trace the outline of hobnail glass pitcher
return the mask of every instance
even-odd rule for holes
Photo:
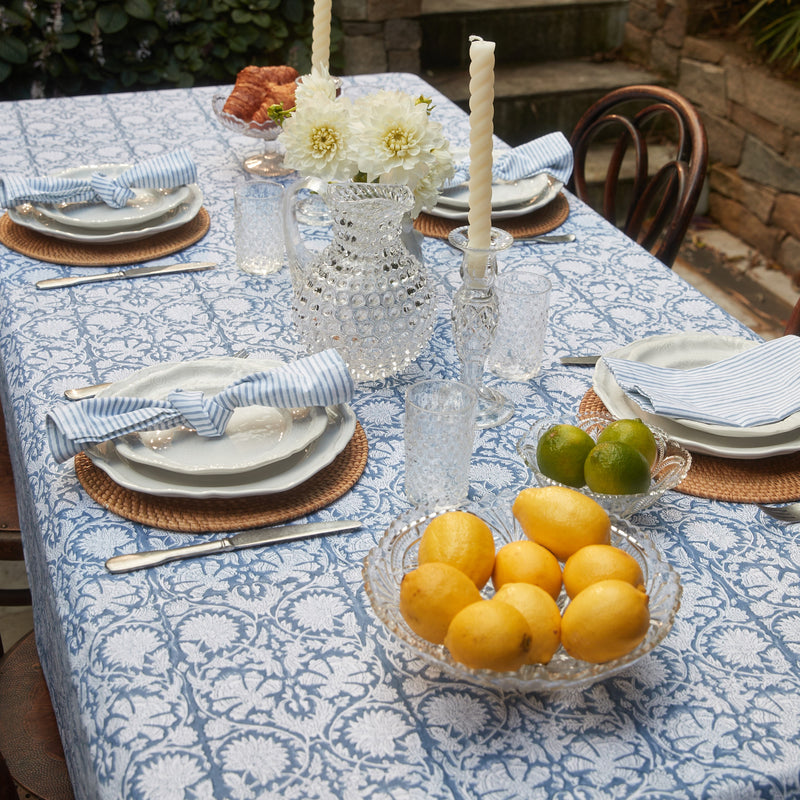
[[[296,182],[286,193],[284,204],[285,233],[294,294],[293,317],[301,338],[309,353],[333,347],[340,352],[355,380],[378,380],[400,372],[422,352],[432,334],[436,311],[435,292],[430,286],[409,215],[415,199],[407,186],[339,181],[322,185],[311,178]],[[329,229],[305,225],[297,208],[309,188],[319,191],[331,214]],[[323,234],[329,242],[320,249]]]

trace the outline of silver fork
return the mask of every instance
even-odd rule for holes
[[[758,503],[758,507],[768,515],[783,522],[794,523],[800,522],[800,503],[795,503],[779,506],[768,505]]]
[[[75,401],[94,397],[100,390],[112,385],[109,383],[101,383],[93,385],[81,387],[69,388],[65,390],[64,394],[67,399]],[[234,358],[247,358],[249,354],[245,348],[233,354]]]

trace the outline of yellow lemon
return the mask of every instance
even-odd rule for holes
[[[492,577],[492,582],[496,591],[508,583],[528,583],[541,587],[553,598],[558,598],[562,584],[561,568],[555,556],[549,550],[533,541],[526,539],[508,543],[497,550]]]
[[[588,455],[584,467],[586,482],[591,491],[604,494],[634,494],[648,491],[651,481],[650,469],[646,459],[640,452],[630,445],[620,442],[605,442],[597,444]]]
[[[527,660],[529,664],[548,663],[560,645],[561,612],[554,599],[544,589],[529,583],[505,583],[492,600],[505,602],[518,610],[526,620],[531,633],[531,642]]]
[[[561,638],[565,650],[574,658],[593,663],[601,663],[621,657],[636,648],[646,636],[650,621],[647,594],[625,581],[610,579],[591,584],[572,599],[562,615]]]
[[[620,442],[630,445],[640,452],[646,459],[650,468],[654,465],[657,455],[657,446],[655,438],[651,430],[640,418],[617,420],[608,425],[600,434],[597,439],[597,443],[610,442]]]
[[[537,445],[536,456],[539,469],[546,476],[560,483],[579,488],[585,484],[583,465],[588,454],[595,444],[591,436],[579,427],[568,424],[557,424],[547,429],[540,437]]]
[[[616,579],[626,581],[640,590],[644,590],[644,580],[641,568],[637,560],[630,554],[612,545],[597,544],[583,547],[566,560],[563,571],[563,583],[569,597],[573,598],[588,586],[601,580]]]
[[[564,561],[580,548],[589,544],[608,544],[610,540],[610,520],[606,511],[594,500],[573,489],[557,486],[526,488],[517,497],[512,508],[513,513],[528,538],[550,550],[559,560]]]
[[[471,513],[462,511],[453,511],[439,515],[430,522],[423,533],[419,546],[418,559],[420,564],[431,562],[441,562],[450,564],[468,575],[479,589],[483,588],[492,573],[495,555],[494,539],[490,528],[483,520]]]
[[[462,572],[449,564],[429,562],[406,574],[401,581],[399,607],[401,614],[409,626],[415,633],[428,641],[438,644],[443,642],[450,623],[457,613],[470,604],[481,600],[480,594],[474,583]]]
[[[531,633],[525,618],[518,610],[504,602],[492,599],[469,605],[456,614],[449,627],[444,642],[445,646],[456,661],[474,669],[489,669],[499,671],[514,671],[526,663],[531,641]]]

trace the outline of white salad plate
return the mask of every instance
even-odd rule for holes
[[[123,208],[115,209],[102,202],[65,202],[56,204],[44,203],[32,203],[34,209],[43,215],[65,226],[83,229],[114,231],[141,225],[162,216],[190,198],[190,189],[186,185],[170,189],[160,189],[131,187],[135,195]],[[102,172],[112,177],[116,177],[131,166],[127,164],[103,164],[99,165],[75,167],[58,173],[53,177],[81,179],[90,178],[93,173]]]
[[[754,459],[800,451],[800,412],[777,422],[746,428],[708,423],[692,420],[674,419],[646,411],[625,393],[601,358],[594,371],[593,388],[608,410],[617,418],[638,417],[657,427],[691,451],[730,458]],[[645,338],[604,355],[678,369],[691,369],[719,361],[757,346],[759,342],[738,337],[698,333],[680,333]]]
[[[31,204],[25,204],[6,210],[10,218],[15,223],[50,237],[89,244],[102,244],[132,241],[149,237],[179,227],[195,218],[201,207],[203,199],[202,192],[196,184],[192,184],[187,187],[189,193],[186,199],[175,206],[165,213],[139,226],[114,230],[101,230],[94,232],[91,228],[83,229],[63,224],[45,215]]]
[[[564,185],[552,176],[545,173],[541,173],[530,177],[508,182],[493,182],[492,187],[492,196],[491,203],[493,211],[498,211],[506,208],[519,207],[539,197],[553,186],[558,185],[559,189]],[[469,211],[469,187],[467,182],[442,190],[437,204],[448,206],[460,211]]]
[[[244,497],[288,491],[312,477],[332,462],[346,447],[355,431],[356,417],[351,408],[345,404],[328,408],[329,422],[323,434],[301,451],[283,460],[250,472],[218,476],[184,475],[129,462],[120,456],[112,441],[87,447],[85,451],[92,462],[118,484],[128,489],[155,496],[195,498],[199,499]]]
[[[328,417],[323,407],[288,409],[261,406],[248,406],[235,409],[223,436],[216,438],[204,437],[185,427],[131,433],[117,439],[115,443],[117,453],[129,462],[185,475],[210,476],[234,475],[255,470],[285,459],[304,449],[324,432],[328,424]],[[227,357],[175,363],[153,365],[111,385],[99,394],[104,397],[115,396],[139,397],[154,400],[163,400],[174,390],[201,391],[208,395],[214,395],[239,379],[256,372],[267,371],[282,366],[281,362]]]
[[[497,220],[517,217],[531,212],[546,205],[556,198],[563,187],[563,183],[549,175],[543,173],[535,176],[511,183],[497,183],[492,185],[492,218]],[[465,221],[468,217],[468,187],[465,183],[447,190],[442,194],[434,207],[426,210],[431,215],[450,220]]]

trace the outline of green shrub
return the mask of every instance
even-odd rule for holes
[[[112,92],[150,88],[181,87],[232,83],[237,72],[248,64],[291,64],[304,73],[309,63],[313,0],[9,0],[0,5],[0,98],[5,99]],[[338,30],[332,31],[332,40],[338,41]]]
[[[740,24],[751,22],[755,29],[755,43],[767,52],[769,62],[781,63],[793,69],[800,65],[800,8],[790,0],[776,4],[774,0],[757,0],[742,19]]]

